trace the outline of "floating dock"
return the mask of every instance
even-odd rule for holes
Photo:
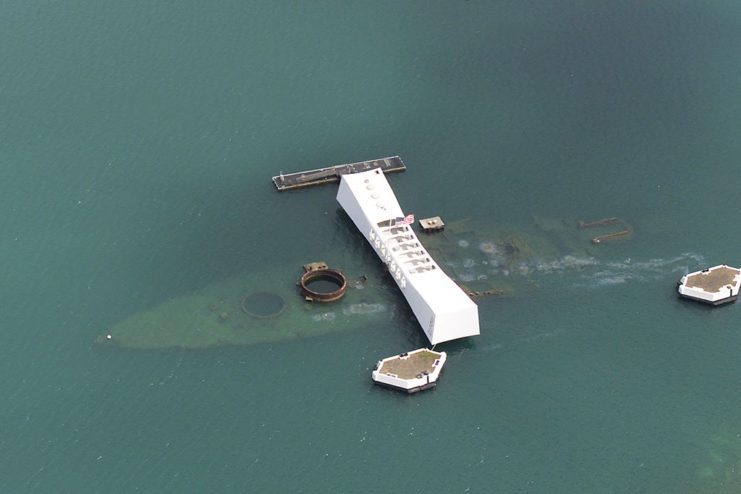
[[[388,271],[405,297],[431,344],[479,334],[478,307],[464,291],[441,269],[421,243],[407,221],[412,215],[405,216],[384,174],[378,169],[362,172],[342,175],[337,196],[337,200],[382,261],[386,264]]]
[[[411,352],[401,354],[378,361],[372,373],[372,378],[377,384],[405,391],[410,394],[434,387],[448,355],[444,352],[436,352],[426,349],[419,349]]]
[[[739,269],[730,267],[724,264],[702,270],[684,275],[679,282],[678,293],[683,297],[717,306],[723,304],[735,301],[738,297],[739,289],[741,285],[741,270]]]
[[[325,168],[286,174],[281,174],[272,178],[274,184],[279,191],[316,185],[338,181],[342,175],[367,171],[375,169],[379,169],[385,173],[405,171],[406,167],[398,155],[379,159],[347,164],[343,164]]]

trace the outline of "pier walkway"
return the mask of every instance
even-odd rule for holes
[[[403,171],[406,169],[404,164],[399,156],[393,156],[384,158],[348,164],[343,164],[325,168],[286,174],[281,174],[272,178],[276,188],[280,191],[338,181],[342,175],[366,171],[379,168],[385,173]]]

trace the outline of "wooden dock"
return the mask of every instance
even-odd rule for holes
[[[281,174],[272,178],[273,182],[278,190],[281,191],[338,181],[343,174],[355,173],[369,170],[379,168],[385,173],[398,172],[406,170],[405,165],[399,156],[393,156],[384,158],[348,164],[344,164],[320,169],[306,171],[286,174]]]

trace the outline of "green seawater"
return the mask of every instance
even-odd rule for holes
[[[0,3],[0,240],[2,316],[0,320],[0,493],[402,492],[655,493],[738,492],[741,487],[741,304],[710,308],[677,299],[675,281],[685,272],[720,263],[741,266],[738,199],[741,188],[741,8],[737,2],[524,0],[519,2],[453,1],[182,2],[9,0]],[[409,396],[373,386],[370,377],[375,360],[426,345],[424,334],[402,299],[390,300],[386,319],[354,330],[247,346],[143,351],[100,347],[94,338],[132,315],[239,276],[318,261],[341,267],[348,253],[371,273],[380,268],[335,202],[335,184],[287,193],[275,192],[271,175],[400,154],[409,170],[388,177],[405,212],[454,220],[465,218],[530,228],[534,216],[585,221],[617,216],[635,228],[631,240],[602,245],[598,256],[535,259],[523,266],[539,288],[521,296],[479,298],[481,336],[437,346],[449,356],[437,389]]]

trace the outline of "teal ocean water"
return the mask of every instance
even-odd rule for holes
[[[738,2],[640,1],[271,2],[13,1],[0,2],[0,196],[1,322],[0,493],[403,492],[660,493],[737,492],[741,489],[741,305],[711,309],[677,299],[674,282],[685,272],[720,263],[741,266],[738,201],[741,188],[741,8]],[[245,347],[151,351],[113,350],[93,344],[95,337],[129,316],[221,280],[274,266],[295,266],[321,259],[331,261],[360,245],[335,201],[336,185],[278,194],[269,179],[272,175],[399,154],[409,169],[388,178],[406,212],[449,219],[468,217],[526,227],[536,215],[587,221],[616,215],[634,226],[633,239],[605,246],[595,258],[557,259],[544,268],[528,265],[541,288],[524,296],[479,298],[481,336],[440,346],[450,356],[437,389],[409,397],[371,385],[370,372],[377,359],[427,344],[400,296],[386,323],[319,337]],[[377,260],[366,255],[367,270],[377,270]]]

